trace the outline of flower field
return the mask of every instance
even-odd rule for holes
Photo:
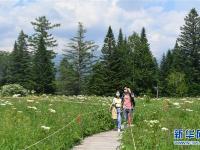
[[[137,99],[133,126],[125,131],[122,136],[122,149],[127,150],[134,150],[135,148],[138,150],[172,150],[177,149],[177,150],[181,149],[188,150],[198,150],[200,146],[196,145],[174,145],[174,141],[177,141],[174,137],[174,129],[182,129],[185,131],[188,129],[193,129],[195,130],[200,129],[199,119],[200,121],[200,98],[193,98],[171,99],[163,98],[158,100],[152,99],[148,102],[142,99]],[[183,131],[183,139],[177,139],[181,141],[200,141],[200,139],[192,138],[188,138],[184,136],[187,134]],[[195,137],[195,132],[194,135]]]
[[[110,102],[108,98],[100,97],[95,97],[73,96],[69,97],[63,96],[50,96],[44,95],[39,97],[35,96],[12,98],[7,97],[5,98],[0,98],[0,149],[6,150],[27,149],[36,149],[40,150],[45,149],[51,150],[62,149],[70,149],[73,145],[78,143],[83,137],[96,133],[107,130],[111,129],[113,126],[109,111],[108,106]]]

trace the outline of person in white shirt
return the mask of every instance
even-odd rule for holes
[[[121,113],[122,101],[120,97],[120,93],[118,90],[116,93],[116,96],[113,100],[112,105],[116,107],[117,113],[117,124],[118,132],[120,132],[121,128]]]

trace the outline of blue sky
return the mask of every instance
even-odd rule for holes
[[[143,25],[146,29],[147,35],[150,45],[151,50],[156,58],[160,59],[163,53],[174,46],[176,39],[180,33],[180,28],[184,23],[184,18],[191,8],[196,8],[199,12],[200,0],[0,0],[0,50],[11,51],[13,47],[13,44],[17,37],[19,32],[23,29],[26,34],[31,35],[33,32],[30,22],[34,20],[36,17],[46,15],[51,22],[56,23],[61,23],[61,27],[55,30],[53,33],[59,44],[55,51],[58,53],[62,53],[62,51],[69,40],[75,33],[77,28],[77,24],[79,21],[83,23],[87,29],[87,39],[93,40],[101,46],[109,25],[111,25],[116,38],[120,27],[126,36],[128,36],[134,32],[132,31],[140,32]],[[100,51],[100,47],[98,51]]]

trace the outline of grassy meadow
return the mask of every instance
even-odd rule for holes
[[[65,149],[70,149],[73,145],[78,143],[83,137],[88,136],[92,134],[111,129],[113,127],[108,107],[110,103],[110,99],[102,97],[95,97],[74,96],[70,97],[62,96],[48,96],[44,95],[39,97],[35,96],[24,97],[14,98],[0,98],[0,149],[4,150],[29,149],[48,150]],[[37,142],[38,144],[32,145]]]
[[[89,96],[91,97],[83,96],[73,96],[69,97],[63,96],[50,96],[44,95],[42,96],[33,96],[13,98],[9,97],[4,97],[0,98],[0,149],[7,150],[26,149],[51,150],[62,149],[64,150],[69,149],[74,145],[79,143],[84,137],[113,128],[113,124],[109,110],[109,105],[111,102],[112,98]],[[199,146],[177,146],[173,144],[174,138],[174,129],[199,129],[200,111],[200,98],[184,98],[180,99],[170,98],[151,99],[148,101],[142,98],[138,98],[136,101],[136,107],[134,113],[133,125],[131,128],[127,128],[122,134],[121,141],[121,150],[134,150],[134,141],[137,150],[168,150],[177,149],[196,150],[200,148]],[[184,138],[183,140],[187,141],[189,140]],[[194,141],[197,139],[188,139]]]
[[[123,133],[122,138],[122,150],[134,150],[134,144],[135,141],[135,146],[137,150],[177,150],[196,150],[200,149],[200,146],[196,145],[184,146],[173,145],[174,137],[174,129],[183,129],[184,132],[187,129],[200,129],[200,123],[199,125],[200,115],[200,98],[184,98],[180,99],[170,98],[162,98],[157,100],[152,98],[149,102],[143,99],[137,99],[134,115],[133,127],[129,128]],[[199,139],[194,138],[190,139],[186,139],[184,133],[182,141],[199,141]],[[133,139],[132,137],[133,134]]]

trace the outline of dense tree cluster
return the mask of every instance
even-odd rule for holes
[[[185,18],[185,24],[180,28],[181,32],[174,47],[174,49],[168,51],[166,55],[164,54],[161,62],[160,69],[160,83],[162,94],[162,95],[166,96],[170,95],[171,96],[182,96],[186,95],[191,96],[195,96],[199,95],[200,87],[200,18],[196,10],[194,9],[193,8]]]
[[[195,96],[199,95],[200,87],[200,18],[196,10],[193,8],[185,18],[185,23],[181,28],[181,32],[173,49],[167,51],[163,56],[159,66],[151,51],[146,34],[145,28],[142,28],[141,33],[133,32],[130,36],[125,36],[120,28],[117,39],[115,38],[111,25],[109,27],[101,48],[101,55],[97,58],[94,54],[98,47],[94,42],[86,39],[86,30],[82,23],[78,23],[78,29],[76,34],[67,45],[64,50],[64,56],[56,70],[53,60],[55,54],[53,49],[58,45],[52,34],[49,33],[50,30],[60,26],[59,24],[53,24],[44,16],[36,18],[35,22],[30,22],[33,26],[35,33],[29,36],[22,31],[19,34],[18,38],[14,44],[12,53],[0,52],[0,86],[11,83],[17,83],[30,90],[34,90],[38,93],[53,93],[69,95],[91,94],[100,95],[112,95],[116,90],[120,90],[125,86],[130,87],[138,95],[147,94],[156,95],[158,89],[161,96]]]

